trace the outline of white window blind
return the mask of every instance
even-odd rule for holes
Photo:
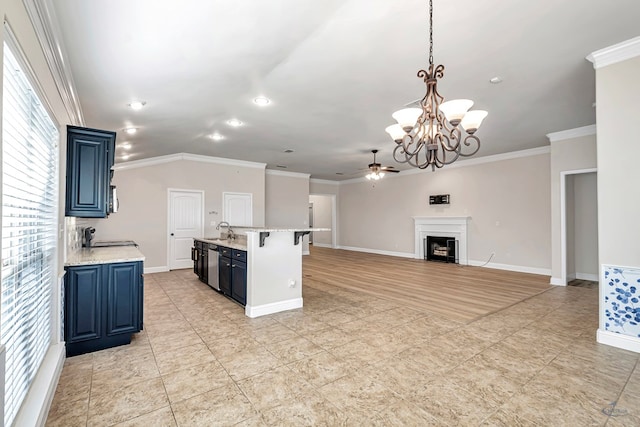
[[[51,342],[52,334],[52,316],[51,311],[52,287],[55,282],[54,260],[56,240],[58,140],[58,131],[8,44],[5,42],[3,60],[2,159],[2,247],[0,340],[6,348],[5,381],[5,412],[4,425],[10,426],[14,420]]]

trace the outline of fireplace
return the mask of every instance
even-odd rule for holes
[[[457,263],[458,261],[456,254],[456,249],[457,243],[455,237],[431,236],[427,236],[424,240],[424,260],[452,263]]]
[[[415,216],[413,218],[415,225],[415,241],[414,239],[415,248],[414,255],[415,259],[426,259],[425,251],[426,245],[425,243],[427,236],[434,236],[449,237],[454,239],[456,245],[455,262],[464,265],[468,265],[467,245],[468,247],[467,230],[468,221],[470,221],[472,217],[437,217]]]

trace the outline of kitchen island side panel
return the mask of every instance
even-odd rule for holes
[[[264,241],[264,246],[260,247],[260,232],[247,232],[248,259],[247,264],[247,296],[246,309],[247,315],[266,306],[276,307],[280,304],[297,304],[302,305],[302,242],[294,246],[294,231],[271,231]]]

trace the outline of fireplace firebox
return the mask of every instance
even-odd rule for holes
[[[456,255],[456,251],[457,241],[452,237],[428,236],[424,240],[424,259],[430,261],[437,261],[451,263],[457,263],[458,259]]]

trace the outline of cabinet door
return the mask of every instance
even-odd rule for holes
[[[227,295],[231,295],[231,275],[232,271],[231,262],[230,258],[219,256],[219,282],[220,290],[223,294]]]
[[[98,217],[103,218],[107,216],[109,198],[110,170],[113,160],[113,153],[115,149],[115,132],[67,126],[67,178],[65,212],[65,216],[88,217]]]
[[[140,262],[123,262],[125,263],[105,264],[105,273],[107,277],[108,288],[107,293],[107,324],[106,333],[108,336],[125,333],[133,333],[139,331],[140,291]]]
[[[242,305],[246,305],[246,290],[247,270],[246,263],[234,259],[232,262],[232,275],[231,294],[232,298]]]
[[[67,275],[65,283],[65,341],[69,343],[96,339],[100,339],[102,335],[102,319],[103,281],[101,265],[88,265],[90,266],[67,267]]]

